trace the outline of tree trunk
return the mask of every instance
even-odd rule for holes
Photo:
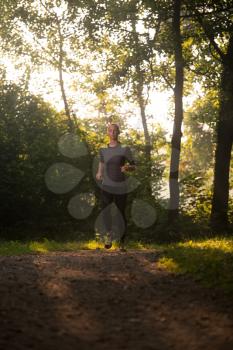
[[[229,222],[228,217],[229,182],[229,176],[231,153],[233,138],[233,35],[231,35],[227,52],[223,60],[223,69],[221,82],[220,101],[220,107],[219,118],[217,126],[217,142],[215,154],[215,162],[214,177],[213,192],[211,218],[211,226],[218,231],[221,230],[227,230]]]
[[[145,103],[143,97],[142,91],[142,87],[138,85],[137,90],[137,96],[138,102],[140,109],[140,111],[142,122],[144,132],[145,144],[145,152],[146,158],[150,163],[151,159],[151,141],[149,133],[148,128],[145,110]],[[143,83],[144,82],[140,83],[143,84]]]
[[[145,110],[146,108],[146,104],[143,96],[144,74],[140,66],[140,62],[136,57],[135,67],[137,76],[136,87],[137,101],[140,108],[140,111],[143,128],[144,133],[145,145],[145,154],[146,162],[148,167],[149,187],[148,189],[149,195],[152,195],[151,176],[152,175],[151,168],[151,140],[150,135],[148,129],[146,114]],[[136,18],[133,18],[132,23],[132,27],[134,35],[134,39],[137,51],[138,50],[140,50],[140,46],[138,40],[138,35],[136,29]]]
[[[149,179],[148,188],[148,195],[151,196],[152,194],[152,186],[151,181],[152,183],[151,175],[152,177],[152,173],[151,166],[152,168],[151,159],[151,142],[147,124],[145,109],[145,104],[143,98],[142,92],[139,86],[138,89],[138,101],[140,108],[141,117],[143,126],[145,142],[145,156],[148,172],[148,181]]]
[[[175,80],[175,91],[174,95],[175,105],[175,114],[173,132],[171,143],[172,148],[171,151],[170,172],[169,177],[169,182],[170,198],[168,210],[168,219],[171,224],[178,219],[179,211],[179,185],[178,181],[179,175],[179,162],[180,158],[181,138],[182,134],[181,129],[183,117],[183,88],[184,74],[182,50],[182,41],[180,27],[180,22],[181,0],[174,0],[173,4],[174,8],[173,13],[173,26],[174,38],[175,66],[176,73]]]
[[[56,17],[58,29],[59,39],[59,60],[58,65],[59,77],[59,81],[62,97],[64,105],[65,113],[68,119],[68,121],[69,127],[71,132],[74,132],[75,122],[72,118],[69,106],[67,99],[64,85],[63,72],[63,53],[64,55],[63,48],[63,37],[61,31],[59,19]]]

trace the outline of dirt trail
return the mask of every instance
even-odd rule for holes
[[[72,253],[62,252],[43,255],[27,255],[15,257],[0,257],[0,349],[8,350],[21,349],[65,349],[85,349],[148,350],[181,349],[233,350],[233,302],[218,292],[201,287],[198,282],[184,275],[177,276],[159,269],[155,264],[160,254],[154,250],[142,251],[130,250],[126,253],[111,251],[86,251]]]

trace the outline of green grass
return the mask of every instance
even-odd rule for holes
[[[76,251],[82,249],[95,249],[102,246],[96,243],[97,242],[93,240],[87,241],[78,241],[60,242],[44,238],[43,240],[39,241],[30,241],[26,242],[14,241],[4,241],[0,242],[0,255],[6,256],[26,254],[45,253],[57,251]]]
[[[130,241],[127,245],[127,249],[136,249],[140,250],[153,249],[160,251],[160,257],[155,263],[159,268],[167,270],[174,273],[186,273],[191,275],[201,282],[204,286],[221,288],[228,293],[233,293],[233,238],[228,238],[217,237],[210,239],[200,239],[168,244],[144,244],[141,242]],[[57,251],[76,251],[83,249],[92,250],[98,248],[103,248],[103,244],[98,243],[94,240],[84,241],[76,241],[60,242],[44,238],[42,241],[30,241],[26,242],[14,241],[0,241],[0,255],[5,256],[27,254],[42,254]],[[115,241],[110,251],[117,248]]]
[[[186,273],[190,274],[200,281],[204,286],[221,288],[228,293],[233,293],[233,238],[228,238],[216,237],[211,239],[191,240],[186,242],[169,244],[163,247],[163,255],[157,263],[158,266],[175,273]]]
[[[49,240],[45,238],[43,240],[37,241],[33,241],[21,242],[17,240],[15,241],[0,241],[0,256],[6,256],[26,254],[41,253],[47,253],[57,251],[67,251],[88,250],[94,250],[98,248],[104,248],[103,243],[99,243],[95,240],[81,241],[74,241],[62,242],[53,240]],[[140,242],[131,241],[127,245],[127,249],[138,249],[140,250],[150,248],[149,246],[144,245]],[[118,244],[115,242],[113,242],[113,247],[109,250],[114,250],[118,248]],[[156,245],[156,248],[159,249],[159,246]],[[155,246],[152,247],[155,248]]]

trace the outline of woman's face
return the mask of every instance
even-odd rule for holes
[[[118,127],[115,125],[110,125],[108,128],[108,136],[111,137],[109,138],[113,140],[117,140],[119,133]]]

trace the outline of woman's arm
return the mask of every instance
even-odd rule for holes
[[[101,180],[103,179],[104,167],[104,163],[100,161],[99,163],[98,170],[96,174],[96,178],[97,180]]]
[[[125,154],[126,160],[128,163],[121,167],[121,171],[124,172],[130,171],[129,172],[136,170],[136,166],[134,158],[132,154],[132,152],[130,148],[131,147],[127,147],[126,149],[126,153]]]

